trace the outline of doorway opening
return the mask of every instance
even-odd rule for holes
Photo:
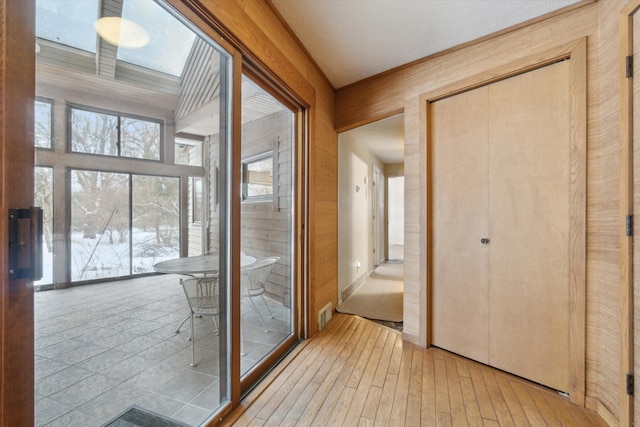
[[[388,234],[387,261],[394,263],[404,263],[404,176],[388,177],[388,205],[389,219],[387,229]]]
[[[338,268],[339,312],[354,314],[381,322],[389,322],[390,326],[401,329],[403,320],[404,270],[403,260],[404,226],[404,115],[400,114],[339,134],[338,143]]]

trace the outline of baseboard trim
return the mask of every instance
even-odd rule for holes
[[[340,297],[341,297],[340,302],[341,303],[343,302],[357,290],[369,277],[372,271],[363,274],[355,280],[342,291]]]
[[[613,427],[619,425],[618,418],[612,414],[610,410],[598,399],[590,396],[585,396],[585,405],[587,409],[590,409],[597,413],[609,426]]]

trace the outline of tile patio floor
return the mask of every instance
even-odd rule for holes
[[[196,367],[191,367],[191,349],[188,322],[183,326],[180,334],[175,333],[176,328],[189,312],[178,275],[161,275],[135,279],[40,292],[35,293],[35,370],[36,426],[80,426],[84,427],[101,426],[134,404],[194,426],[200,425],[219,405],[219,347],[211,317],[196,318]],[[289,328],[290,310],[279,303],[266,299],[276,319],[270,319],[261,300],[255,299],[256,304],[261,312],[269,330],[266,334],[254,309],[244,300],[242,304],[243,330],[245,355],[242,359],[242,372],[246,371],[286,337]]]

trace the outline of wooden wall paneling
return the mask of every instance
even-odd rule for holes
[[[405,76],[403,70],[398,72],[383,75],[375,79],[367,79],[342,88],[336,91],[336,104],[335,125],[336,131],[341,132],[386,118],[403,112],[403,108],[405,101]],[[361,99],[366,96],[367,100]]]
[[[327,116],[319,101],[317,109],[311,108],[309,112],[310,127],[309,162],[308,168],[309,178],[309,219],[308,217],[310,303],[309,316],[309,334],[313,335],[317,330],[317,314],[320,309],[330,302],[335,310],[338,299],[338,260],[337,256],[338,250],[337,235],[338,225],[337,208],[338,168],[337,147],[337,135],[333,128],[333,95],[328,96],[323,95],[317,99],[322,101],[323,106],[330,108],[331,114]]]
[[[334,91],[318,90],[316,93],[316,106],[309,109],[309,137],[308,156],[309,160],[308,171],[309,187],[308,191],[309,209],[308,227],[309,251],[309,283],[310,289],[309,334],[313,335],[317,330],[317,312],[330,301],[335,310],[338,299],[338,257],[338,220],[337,193],[338,183],[337,134],[334,128]]]
[[[8,208],[29,208],[33,203],[33,106],[35,91],[35,56],[34,52],[35,12],[34,2],[25,2],[13,0],[0,0],[0,243],[3,248],[8,248]],[[0,261],[0,426],[34,426],[34,346],[33,341],[34,328],[33,287],[31,281],[24,279],[9,281],[7,251],[3,249]]]

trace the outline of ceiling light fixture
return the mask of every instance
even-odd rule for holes
[[[145,29],[138,24],[125,18],[117,17],[104,17],[97,20],[95,24],[96,31],[104,40],[113,45],[128,48],[140,48],[146,46],[150,41],[150,35]]]

